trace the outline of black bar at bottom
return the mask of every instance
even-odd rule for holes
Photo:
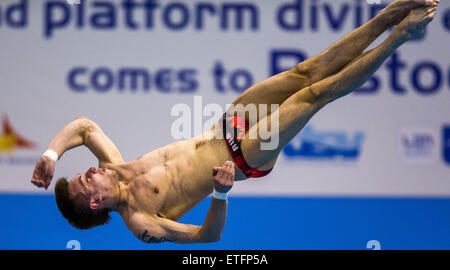
[[[317,266],[332,263],[350,263],[355,262],[355,258],[364,260],[364,265],[371,265],[382,262],[386,259],[390,261],[394,259],[405,264],[413,264],[421,262],[430,262],[430,258],[435,264],[439,260],[447,261],[450,257],[450,251],[323,251],[242,250],[181,250],[169,251],[163,250],[153,251],[132,250],[122,251],[90,251],[86,250],[76,251],[13,251],[5,250],[0,252],[0,259],[4,265],[8,260],[13,263],[30,262],[38,262],[45,265],[56,260],[64,262],[59,266],[84,266],[96,264],[101,265],[110,264],[114,266],[126,266],[126,270],[131,270],[131,267],[148,266],[144,269],[149,269],[153,266],[159,265],[180,267],[215,268],[227,268],[241,266],[262,269],[274,269],[273,267],[284,265],[297,266],[304,269],[305,264]]]

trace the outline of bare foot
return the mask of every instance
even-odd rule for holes
[[[441,0],[396,0],[379,13],[386,16],[391,23],[390,24],[391,26],[398,25],[413,9],[421,7],[425,7],[436,6]]]
[[[411,11],[407,17],[403,20],[401,22],[396,29],[396,31],[400,31],[401,35],[407,40],[418,39],[422,37],[425,31],[426,26],[434,19],[436,12],[438,6],[434,5],[430,7],[425,7],[417,8]]]

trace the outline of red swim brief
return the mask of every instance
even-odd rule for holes
[[[245,135],[249,128],[249,122],[241,117],[235,116],[230,116],[225,113],[221,119],[222,123],[222,127],[224,139],[228,147],[230,153],[235,163],[240,170],[249,178],[257,178],[265,176],[269,174],[272,170],[261,171],[253,168],[248,165],[244,158],[241,148],[241,143],[242,139]],[[234,131],[234,134],[230,133]]]

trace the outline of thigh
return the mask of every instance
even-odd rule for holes
[[[233,103],[233,105],[239,105],[246,106],[251,104],[255,105],[259,114],[259,105],[267,105],[267,114],[271,114],[271,105],[274,104],[280,105],[287,99],[300,90],[308,86],[310,82],[307,76],[297,71],[297,67],[284,72],[282,72],[254,85],[241,94]]]
[[[290,142],[303,128],[306,124],[326,103],[314,98],[313,94],[309,91],[310,87],[307,87],[285,100],[276,111],[264,118],[259,120],[257,124],[252,126],[242,141],[242,150],[245,158],[250,166],[263,170],[272,168],[284,146]]]

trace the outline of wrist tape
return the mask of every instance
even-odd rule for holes
[[[50,149],[49,149],[47,150],[46,150],[42,156],[44,156],[48,157],[54,161],[55,163],[59,158],[58,154],[54,151]]]
[[[217,199],[222,200],[227,200],[227,197],[228,193],[222,193],[215,190],[214,191],[214,192],[212,196]]]

